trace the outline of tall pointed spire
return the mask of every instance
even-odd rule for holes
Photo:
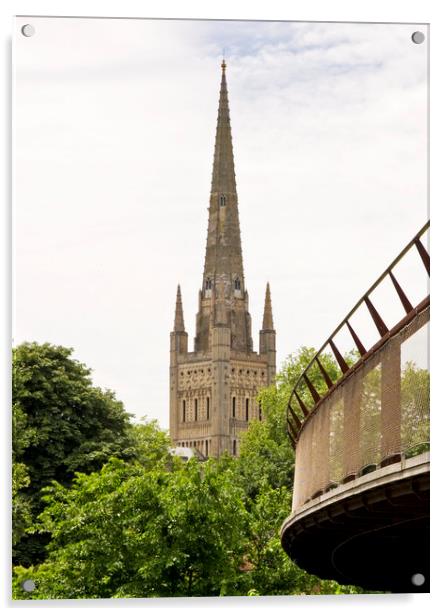
[[[183,315],[183,311],[181,293],[180,285],[178,284],[177,288],[176,305],[175,311],[174,330],[176,332],[185,332],[184,322]]]
[[[214,154],[207,239],[206,254],[204,269],[204,289],[207,280],[215,281],[218,276],[225,275],[231,279],[238,278],[241,282],[241,289],[244,290],[243,268],[235,173],[226,74],[226,63],[223,59],[221,66],[222,71]]]
[[[270,290],[270,286],[268,281],[266,288],[265,300],[264,309],[263,321],[262,330],[274,330],[272,310]]]
[[[236,185],[232,142],[229,107],[226,74],[226,63],[224,59],[221,65],[222,71],[217,126],[215,144],[211,193],[232,193],[236,194]]]
[[[235,174],[226,75],[226,64],[223,59],[221,66],[222,71],[215,142],[206,249],[202,286],[199,295],[199,307],[196,324],[195,351],[209,351],[212,339],[212,329],[216,327],[225,327],[231,330],[231,349],[244,352],[252,352],[251,320],[248,308],[248,295],[245,287]]]

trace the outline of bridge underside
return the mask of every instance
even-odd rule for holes
[[[350,490],[342,493],[340,498],[331,498],[331,493],[315,505],[306,506],[286,521],[282,531],[282,546],[299,567],[324,579],[333,579],[343,584],[357,585],[367,590],[399,592],[429,592],[429,469],[425,472],[391,482],[371,481],[368,489]],[[425,582],[418,587],[412,582],[414,574],[423,574]]]

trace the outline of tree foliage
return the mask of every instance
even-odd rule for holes
[[[353,587],[342,587],[331,581],[323,581],[299,569],[288,557],[281,546],[279,530],[291,507],[294,456],[285,429],[285,401],[300,372],[314,353],[314,349],[301,349],[298,355],[288,361],[274,385],[260,393],[264,421],[252,421],[242,440],[240,457],[236,459],[227,455],[201,463],[194,459],[184,462],[171,454],[168,436],[154,421],[130,426],[124,448],[130,456],[110,456],[103,467],[91,470],[88,452],[86,463],[76,470],[72,481],[66,481],[68,468],[60,481],[57,473],[42,490],[45,507],[39,514],[34,529],[37,536],[50,537],[45,561],[28,567],[16,566],[14,572],[14,598],[76,598],[302,594],[356,592]],[[33,579],[37,587],[32,594],[22,591],[21,583],[26,579]]]
[[[156,420],[147,420],[145,416],[140,423],[132,425],[129,435],[131,445],[130,449],[133,459],[138,462],[145,468],[150,469],[158,464],[167,465],[171,459],[169,452],[169,448],[171,444],[170,438],[166,432],[160,429]]]
[[[30,564],[44,557],[45,538],[37,540],[25,532],[31,519],[35,519],[42,509],[40,491],[54,479],[68,487],[76,471],[89,472],[97,470],[113,455],[121,457],[129,455],[129,416],[111,391],[105,391],[93,386],[88,368],[71,357],[72,349],[46,344],[24,343],[13,350],[13,472],[15,479],[13,502],[14,554],[16,563]]]
[[[401,437],[402,443],[406,449],[405,455],[409,457],[429,449],[430,433],[430,375],[427,369],[419,368],[415,362],[409,361],[405,365],[401,375],[401,404],[402,410]]]
[[[15,552],[14,547],[26,533],[27,529],[32,525],[32,512],[30,496],[24,493],[24,489],[28,488],[30,484],[30,478],[26,464],[20,461],[24,451],[35,439],[36,431],[28,426],[26,416],[19,404],[13,402],[12,411],[12,522],[12,534],[13,556],[15,556]]]
[[[243,505],[243,491],[235,484],[233,474],[214,459],[201,466],[195,458],[186,463],[174,461],[169,469],[159,463],[145,468],[139,463],[130,464],[113,458],[99,473],[78,474],[70,490],[55,483],[45,490],[47,507],[40,517],[40,529],[52,535],[47,562],[25,575],[32,575],[39,588],[33,598],[69,598],[201,596],[238,593],[239,564],[242,560],[244,544],[241,540],[247,514]],[[19,570],[19,577],[26,570]]]

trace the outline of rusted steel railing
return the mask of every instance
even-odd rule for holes
[[[424,233],[428,230],[430,225],[429,220],[418,233],[400,253],[355,305],[337,327],[317,352],[299,378],[292,391],[287,405],[287,430],[288,436],[294,448],[296,445],[303,427],[327,397],[341,385],[392,337],[402,330],[429,306],[429,293],[418,305],[413,306],[394,273],[396,266],[411,249],[416,249],[429,278],[430,270],[430,257],[421,240]],[[371,299],[372,294],[386,278],[390,279],[406,315],[390,329],[387,326]],[[350,321],[353,316],[362,305],[366,307],[380,337],[371,347],[367,349]],[[347,362],[335,343],[335,338],[344,328],[348,331],[360,357],[351,367]],[[331,352],[342,374],[333,381],[324,366],[321,356]],[[326,392],[319,392],[320,387],[313,381],[312,372],[319,375],[319,380],[325,382]],[[306,402],[303,392],[308,393]]]

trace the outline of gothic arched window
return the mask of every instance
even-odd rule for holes
[[[207,278],[205,282],[205,290],[211,290],[212,286],[212,282],[211,278]]]
[[[226,204],[226,197],[224,195],[220,195],[219,202],[220,202],[220,206],[225,206]]]
[[[235,290],[241,290],[241,282],[239,278],[236,278],[234,281],[234,286]]]

